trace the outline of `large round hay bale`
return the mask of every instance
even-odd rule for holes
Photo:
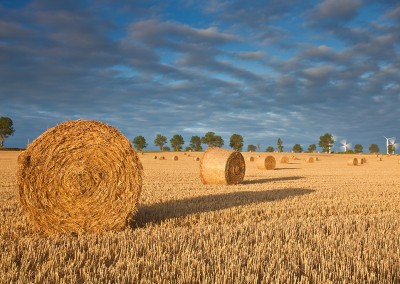
[[[363,163],[366,163],[367,161],[365,157],[363,157],[362,160]]]
[[[359,165],[364,164],[363,158],[357,158],[358,163]]]
[[[254,160],[254,158],[252,155],[250,158],[249,156],[247,160],[251,162],[255,161]]]
[[[356,166],[358,165],[358,161],[357,158],[352,158],[347,161],[347,165]]]
[[[258,158],[256,164],[257,164],[257,168],[259,169],[274,170],[276,166],[276,161],[274,157],[269,155],[264,158]]]
[[[175,156],[172,157],[172,160],[176,161],[180,158],[179,157],[175,155]]]
[[[18,182],[20,202],[29,218],[36,227],[48,234],[60,232],[96,232],[122,229],[133,216],[137,209],[142,186],[142,177],[143,169],[138,156],[127,139],[116,129],[106,124],[97,121],[87,120],[76,120],[62,123],[48,130],[33,141],[19,159]]]
[[[285,156],[283,156],[280,161],[280,163],[289,163],[289,157]]]
[[[200,177],[203,184],[224,184],[228,185],[240,183],[243,179],[245,175],[245,161],[241,153],[235,151],[224,149],[211,147],[206,150],[200,162]]]

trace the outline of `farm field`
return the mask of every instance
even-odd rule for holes
[[[305,154],[284,153],[288,157],[297,156],[299,160],[290,159],[288,165],[279,162],[283,154],[273,153],[277,160],[277,169],[270,171],[257,169],[256,163],[248,160],[249,156],[266,155],[266,153],[242,153],[246,161],[246,176],[241,185],[202,185],[199,176],[199,161],[194,161],[193,157],[201,157],[202,153],[159,153],[146,153],[139,156],[144,168],[143,188],[139,210],[131,226],[122,231],[98,234],[45,236],[33,230],[18,203],[16,180],[18,152],[0,152],[0,270],[0,283],[344,283],[400,283],[400,166],[398,156],[383,156],[380,162],[375,155]],[[368,163],[358,166],[347,166],[347,160],[353,157],[365,157]],[[305,157],[319,157],[320,161],[305,163]],[[154,155],[165,155],[165,160],[153,159]],[[179,160],[171,160],[175,154]]]

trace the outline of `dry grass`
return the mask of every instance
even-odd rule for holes
[[[302,160],[279,166],[275,171],[258,170],[255,163],[247,164],[245,181],[241,184],[232,186],[203,185],[199,178],[199,163],[195,163],[190,159],[183,159],[178,163],[170,159],[175,153],[163,153],[168,159],[164,161],[154,160],[151,155],[140,156],[145,171],[141,203],[134,225],[124,231],[72,236],[64,235],[45,237],[34,232],[18,204],[16,182],[17,154],[0,151],[0,283],[192,283],[399,283],[400,212],[399,170],[398,157],[388,157],[380,163],[375,157],[361,167],[343,167],[348,159],[348,155],[323,155],[318,163],[304,163],[305,154],[297,154]],[[243,153],[245,159],[251,154]]]

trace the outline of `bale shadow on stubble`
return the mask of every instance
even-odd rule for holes
[[[316,190],[301,188],[290,188],[288,189],[280,189],[260,191],[244,191],[221,194],[213,194],[185,199],[179,200],[175,200],[144,206],[140,207],[133,220],[131,220],[129,224],[131,228],[142,228],[149,224],[159,224],[169,219],[184,217],[198,213],[203,213],[226,209],[239,206],[248,205],[254,203],[259,203],[276,201],[291,197],[309,194]]]
[[[253,180],[246,180],[241,183],[244,184],[248,184],[246,185],[253,184],[258,184],[271,182],[286,181],[296,180],[303,179],[303,177],[299,176],[292,176],[290,177],[270,178],[259,179]]]

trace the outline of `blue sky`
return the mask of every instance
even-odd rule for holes
[[[377,143],[383,152],[385,145],[384,136],[399,136],[400,70],[400,3],[396,1],[348,0],[304,1],[303,0],[271,1],[64,1],[40,0],[36,1],[0,1],[0,116],[12,117],[16,133],[5,141],[6,147],[23,147],[47,129],[65,120],[78,119],[91,119],[100,120],[116,127],[131,140],[138,135],[143,135],[152,150],[154,137],[159,133],[171,138],[175,134],[182,134],[187,146],[192,135],[203,136],[208,130],[222,136],[227,147],[231,134],[236,133],[243,135],[245,144],[260,144],[263,151],[269,145],[275,146],[278,138],[282,139],[286,150],[290,150],[296,142],[306,148],[313,143],[318,144],[319,137],[327,132],[335,135],[337,142],[345,138],[353,144],[362,144],[366,152],[370,144]],[[333,150],[338,151],[339,142]]]

